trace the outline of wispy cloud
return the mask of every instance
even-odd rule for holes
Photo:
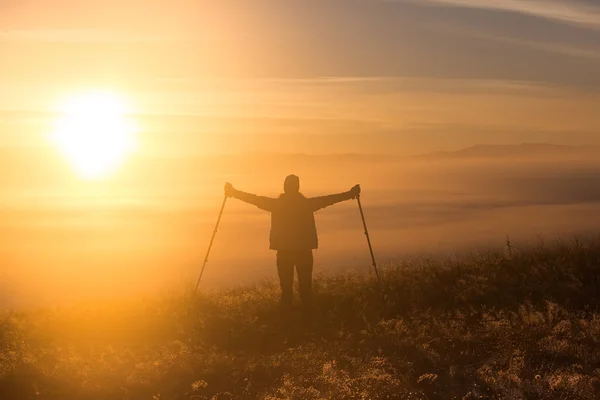
[[[575,57],[593,60],[600,60],[600,49],[588,49],[578,48],[561,44],[544,43],[537,41],[515,39],[504,37],[496,37],[489,35],[487,39],[499,42],[517,45],[534,49],[561,54],[566,56]]]
[[[492,34],[466,27],[458,27],[452,29],[452,34],[483,39],[498,43],[502,43],[559,54],[566,56],[598,61],[600,58],[600,46],[591,47],[588,45],[576,44],[578,45],[564,43],[554,40],[535,40],[517,37],[512,37],[505,34]]]
[[[36,30],[25,29],[21,30],[0,30],[0,40],[19,41],[60,42],[91,43],[125,43],[148,42],[159,42],[190,41],[199,40],[199,38],[174,35],[158,34],[133,33],[104,29],[58,29]]]
[[[407,0],[408,2],[420,4],[438,4],[456,7],[486,9],[510,12],[520,13],[533,16],[592,28],[600,29],[600,6],[573,0],[567,0],[563,1],[557,0]]]

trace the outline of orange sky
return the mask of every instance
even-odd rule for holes
[[[59,99],[79,90],[114,89],[133,99],[141,116],[146,151],[217,153],[262,150],[282,152],[381,152],[416,153],[442,149],[455,149],[478,143],[513,143],[537,141],[584,144],[597,142],[600,56],[600,35],[593,2],[532,1],[525,7],[519,2],[479,2],[475,0],[377,1],[236,1],[210,2],[72,1],[37,2],[28,0],[3,2],[0,8],[0,89],[0,144],[37,144]],[[255,140],[255,135],[275,135],[277,140]],[[348,135],[347,144],[334,135]],[[223,140],[223,135],[234,135],[231,140]]]

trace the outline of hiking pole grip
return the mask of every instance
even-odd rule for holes
[[[356,197],[358,205],[360,212],[365,234],[369,248],[370,253],[374,270],[380,287],[381,289],[381,282],[372,246],[365,219],[360,197],[360,194]]]
[[[196,294],[204,272],[206,265],[208,261],[209,255],[213,245],[214,241],[220,222],[225,206],[228,197],[225,195],[218,217],[215,228],[213,232],[211,240],[205,257],[204,261],[194,292]]]

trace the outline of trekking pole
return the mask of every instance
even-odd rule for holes
[[[218,228],[221,219],[225,206],[227,200],[227,196],[225,196],[223,201],[217,221],[211,240],[209,245],[203,265],[194,291],[194,294],[196,294],[203,275],[209,256]]]
[[[370,254],[372,259],[372,263],[378,282],[380,288],[381,290],[381,282],[379,273],[377,267],[376,262],[371,243],[370,238],[367,227],[363,211],[360,198],[360,195],[356,197],[362,220],[368,245],[369,246]]]

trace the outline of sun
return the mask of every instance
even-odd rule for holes
[[[54,144],[66,158],[81,177],[88,180],[104,178],[115,171],[135,149],[137,128],[134,120],[129,116],[131,112],[123,97],[115,93],[109,92],[89,92],[70,97],[60,105],[59,114],[51,136]]]

